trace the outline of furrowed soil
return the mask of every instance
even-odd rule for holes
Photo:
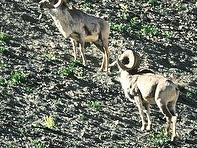
[[[33,147],[37,148],[48,147],[155,147],[197,147],[197,108],[196,93],[197,89],[196,85],[197,75],[197,4],[195,0],[183,0],[163,1],[159,0],[129,1],[125,0],[119,1],[109,0],[95,1],[91,0],[81,1],[70,1],[68,5],[81,9],[89,14],[101,17],[106,17],[110,24],[111,28],[109,48],[110,48],[110,63],[114,62],[123,51],[130,49],[138,52],[142,58],[141,68],[147,68],[172,79],[179,85],[180,91],[180,96],[177,103],[177,111],[178,115],[177,128],[177,137],[174,142],[170,142],[169,138],[162,133],[165,127],[165,119],[156,105],[151,106],[152,129],[150,132],[146,131],[140,131],[141,124],[139,114],[136,105],[125,98],[120,84],[118,79],[119,73],[117,66],[112,67],[110,74],[98,72],[102,59],[102,53],[93,45],[86,47],[87,67],[73,60],[72,46],[69,39],[65,39],[59,32],[47,11],[41,11],[38,4],[39,0],[1,0],[0,7],[0,27],[1,31],[0,40],[0,147]]]

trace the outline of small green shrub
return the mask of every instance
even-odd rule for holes
[[[6,47],[0,46],[0,53],[5,53],[8,49]]]
[[[7,84],[7,83],[6,79],[5,79],[1,77],[0,78],[0,86],[6,86]]]
[[[55,125],[54,119],[50,114],[49,116],[45,116],[43,120],[43,125],[49,128],[53,128]]]
[[[57,59],[54,53],[50,52],[48,53],[47,53],[43,55],[45,59],[50,60],[56,60]]]
[[[164,129],[159,132],[154,133],[150,134],[150,136],[148,140],[152,146],[159,147],[160,147],[166,144],[170,141],[170,137],[168,137],[168,136],[164,134]]]
[[[45,145],[40,141],[35,140],[35,141],[32,142],[32,144],[33,148],[45,148]]]
[[[143,25],[140,31],[143,36],[147,36],[151,37],[156,36],[160,33],[159,32],[158,28],[154,27],[156,26],[150,25]]]
[[[10,78],[10,82],[14,85],[16,85],[24,82],[26,78],[26,74],[22,73],[24,72],[18,71],[13,71],[11,74]]]
[[[5,148],[13,148],[14,146],[13,145],[9,143],[10,144],[6,144],[2,147]]]
[[[193,96],[191,92],[187,92],[186,95],[186,97],[192,99],[192,95]]]
[[[152,6],[155,6],[159,4],[158,0],[148,0],[148,2],[146,2]]]
[[[5,42],[4,42],[0,40],[0,53],[4,53],[8,50],[5,46]]]
[[[122,32],[126,30],[126,25],[122,24],[123,23],[118,24],[114,23],[111,23],[111,29],[114,31]]]
[[[3,32],[0,32],[0,41],[5,41],[9,40],[10,37],[8,36],[9,35]]]
[[[90,101],[88,104],[90,108],[95,109],[93,110],[100,111],[102,108],[102,103],[99,101]]]
[[[165,36],[163,37],[170,39],[168,38],[172,38],[173,34],[173,33],[169,31],[165,31],[163,35]]]
[[[80,62],[78,61],[73,61],[65,68],[61,69],[59,73],[61,74],[59,75],[66,76],[70,76],[74,74],[77,68],[80,64]]]

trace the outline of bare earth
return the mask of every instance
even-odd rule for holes
[[[148,68],[173,79],[180,87],[181,93],[177,105],[178,120],[177,125],[177,130],[178,136],[175,142],[171,142],[161,133],[165,126],[165,120],[163,116],[156,105],[151,106],[151,115],[153,123],[153,130],[149,132],[140,132],[141,125],[137,108],[135,104],[125,99],[118,79],[119,73],[116,67],[111,68],[111,74],[107,75],[104,73],[97,72],[101,64],[102,54],[95,46],[86,47],[86,54],[88,61],[88,66],[77,65],[74,69],[72,73],[67,76],[62,74],[62,69],[68,69],[72,60],[72,46],[68,39],[64,39],[62,35],[57,30],[51,18],[46,11],[40,16],[41,12],[38,6],[38,0],[1,0],[0,7],[0,25],[1,31],[6,33],[10,36],[2,45],[8,50],[0,53],[0,147],[88,147],[172,147],[197,147],[197,59],[197,3],[193,0],[188,1],[184,0],[180,1],[176,0],[163,2],[156,0],[154,4],[149,1],[132,1],[122,0],[121,2],[112,0],[95,1],[91,0],[81,1],[74,0],[70,3],[90,14],[100,16],[107,16],[111,25],[110,44],[110,62],[115,61],[122,52],[127,49],[131,49],[137,51],[143,57],[142,68]],[[13,82],[12,76],[15,71],[25,73],[25,78],[17,83]],[[54,122],[54,126],[47,127],[43,117],[50,116]],[[156,29],[148,29],[148,25],[153,25]]]

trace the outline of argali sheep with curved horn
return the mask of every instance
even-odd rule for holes
[[[154,104],[156,103],[162,113],[165,115],[167,123],[166,130],[166,134],[170,135],[171,124],[172,126],[172,130],[171,141],[173,141],[176,135],[176,123],[177,119],[176,108],[175,110],[177,100],[179,96],[179,90],[177,86],[170,80],[166,78],[161,75],[155,74],[152,71],[148,70],[144,70],[140,71],[138,70],[140,63],[140,57],[137,53],[132,51],[133,50],[127,50],[118,58],[117,62],[120,72],[120,81],[126,97],[133,100],[133,97],[138,108],[142,122],[142,125],[141,130],[150,130],[151,128],[150,109],[150,104]],[[144,111],[147,117],[147,124],[145,118],[144,113]]]
[[[89,15],[75,8],[69,9],[66,5],[66,0],[42,0],[38,3],[40,3],[40,8],[48,8],[49,12],[61,34],[66,38],[70,37],[70,38],[72,42],[74,54],[74,58],[76,61],[77,56],[76,52],[76,48],[79,44],[79,47],[83,62],[84,65],[86,65],[86,58],[84,52],[85,41],[86,42],[91,42],[93,43],[102,51],[103,55],[102,65],[101,66],[100,71],[108,71],[109,59],[109,51],[108,47],[110,28],[109,23],[105,20],[104,19]]]

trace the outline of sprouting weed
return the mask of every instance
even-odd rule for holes
[[[102,103],[99,101],[90,101],[89,103],[89,107],[97,111],[100,111],[102,107]]]
[[[143,25],[141,29],[141,31],[140,31],[143,36],[147,36],[151,37],[156,36],[160,33],[159,32],[158,28],[154,27],[156,26],[150,25]]]
[[[35,141],[32,142],[32,144],[33,148],[45,148],[45,145],[40,141],[35,140]]]
[[[44,126],[45,126],[49,128],[53,128],[55,125],[54,119],[50,114],[49,116],[45,116],[43,120],[44,120],[44,124],[43,122]]]
[[[9,38],[9,35],[3,32],[0,32],[0,41],[5,41],[9,40],[10,36]]]
[[[61,69],[59,73],[63,76],[69,76],[73,75],[77,68],[80,64],[80,62],[78,61],[73,61],[65,68]]]
[[[13,71],[11,74],[10,78],[10,82],[14,85],[16,85],[24,82],[26,78],[26,74],[22,73],[24,72],[18,71]]]
[[[168,137],[168,136],[164,134],[164,129],[163,129],[159,132],[155,132],[151,134],[150,135],[150,136],[148,140],[152,146],[159,147],[160,147],[166,144],[170,141],[170,137]]]

